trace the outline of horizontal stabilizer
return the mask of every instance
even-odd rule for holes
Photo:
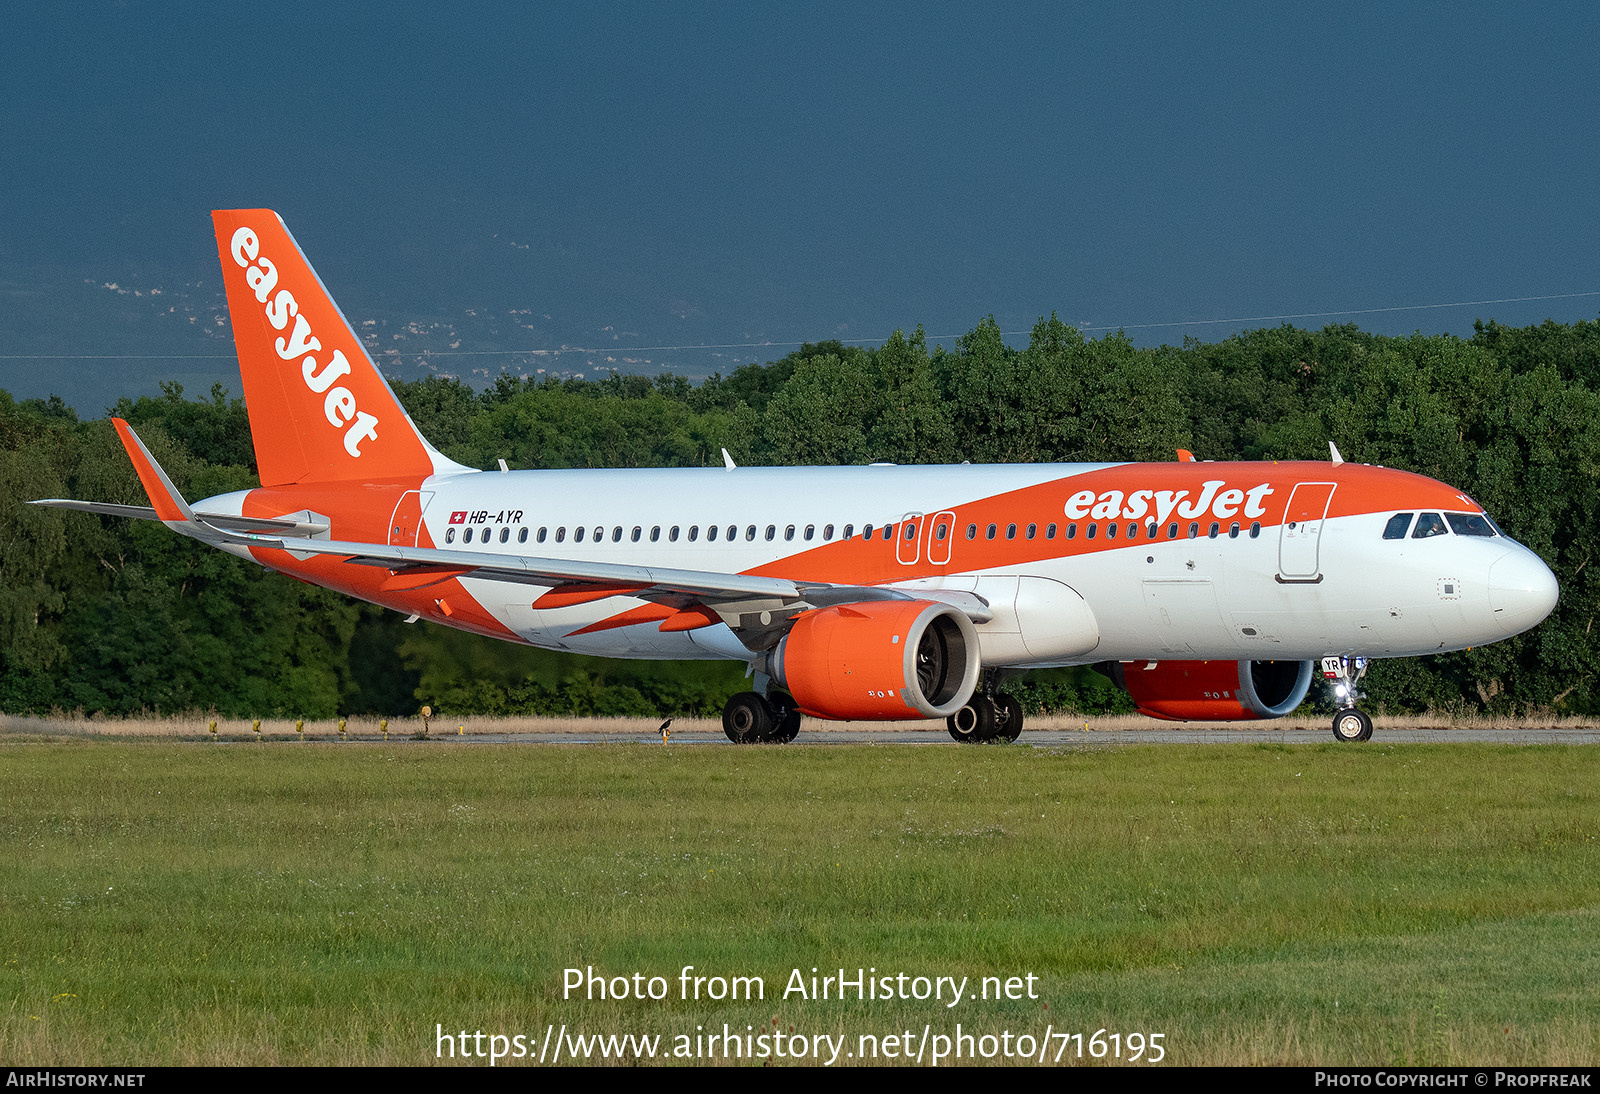
[[[284,536],[313,536],[328,533],[329,525],[319,522],[308,522],[282,518],[247,517],[194,511],[194,517],[206,524],[236,532],[262,532]],[[132,519],[161,520],[154,507],[62,499],[39,499],[28,503],[34,505]]]
[[[124,419],[113,417],[113,423],[147,494],[153,503],[151,507],[61,499],[38,499],[29,503],[48,507],[138,519],[159,520],[180,533],[214,545],[225,543],[253,543],[261,532],[271,533],[280,544],[283,540],[327,534],[330,527],[324,523],[281,518],[257,518],[240,516],[196,513],[185,500],[146,446]]]

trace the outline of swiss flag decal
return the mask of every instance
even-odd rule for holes
[[[468,515],[467,511],[457,511],[451,513],[449,524],[461,524],[466,522]]]

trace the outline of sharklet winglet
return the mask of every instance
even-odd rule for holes
[[[195,522],[197,517],[146,446],[125,420],[114,416],[112,420],[145,490],[160,519],[164,522]]]

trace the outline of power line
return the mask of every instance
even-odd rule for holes
[[[1253,323],[1389,313],[1580,298],[1600,296],[1600,290],[1440,303],[1210,319],[1093,325],[1080,323],[1074,327],[1081,331],[1107,331]],[[557,356],[564,354],[598,354],[796,347],[828,340],[853,345],[881,344],[886,338],[862,339],[820,339],[796,341],[767,341],[736,343],[636,346],[571,347],[473,351],[421,349],[407,352],[392,347],[373,353],[374,357]],[[234,360],[237,354],[0,354],[0,360]],[[935,340],[964,338],[964,333],[924,336]],[[1031,334],[1031,330],[1001,331],[1004,338]]]
[[[1372,314],[1464,307],[1516,302],[1530,302],[1596,296],[1600,296],[1600,290],[1571,293],[1401,306],[1246,317],[1239,318],[1096,326],[1080,326],[1079,330],[1101,330],[1134,329],[1278,321],[1309,318],[1322,318],[1349,315]]]

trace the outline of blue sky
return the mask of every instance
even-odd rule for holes
[[[208,311],[221,296],[208,210],[261,204],[279,210],[352,320],[376,317],[392,349],[419,345],[403,324],[446,324],[433,349],[598,348],[609,353],[433,359],[447,370],[618,367],[698,374],[780,356],[789,348],[639,349],[882,336],[922,322],[931,335],[961,334],[989,313],[1013,331],[1052,311],[1089,328],[1125,326],[1139,343],[1222,338],[1242,324],[1144,325],[1599,291],[1599,9],[1593,5],[1000,4],[996,5],[330,5],[182,6],[131,1],[12,11],[0,50],[0,385],[22,396],[69,389],[81,400],[154,390],[159,377],[232,376],[229,362],[183,356],[225,353]],[[1596,317],[1600,295],[1347,317],[1372,331],[1467,333],[1480,315],[1515,324]],[[47,362],[42,354],[171,354],[171,360]],[[193,323],[155,315],[180,294],[189,300]]]

